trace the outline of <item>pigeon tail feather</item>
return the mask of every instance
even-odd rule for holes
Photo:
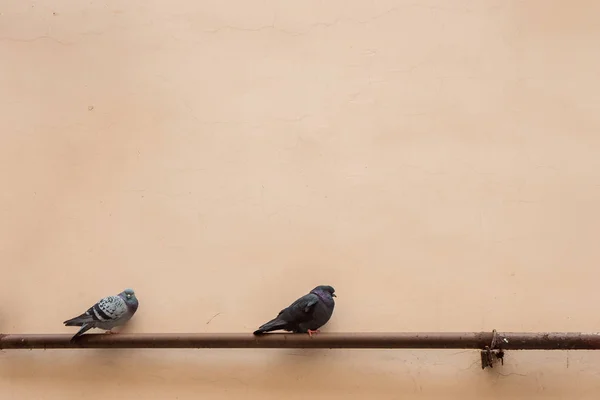
[[[83,324],[81,328],[71,339],[71,341],[73,341],[84,334],[84,333],[93,328],[93,326],[89,324]]]
[[[79,316],[68,320],[62,323],[66,326],[81,326],[87,323],[92,322],[93,318],[89,315],[85,314],[83,314]]]
[[[287,321],[286,321],[276,318],[264,324],[255,331],[254,330],[253,334],[256,335],[268,332],[285,328],[288,325]]]

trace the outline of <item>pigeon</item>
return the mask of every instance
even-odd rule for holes
[[[115,296],[108,296],[102,299],[88,309],[85,313],[64,322],[64,326],[81,326],[81,329],[73,336],[71,340],[76,339],[92,328],[97,328],[106,330],[111,333],[112,328],[123,325],[130,320],[137,310],[139,304],[134,292],[132,289],[125,289],[124,291]]]
[[[316,286],[310,293],[303,296],[284,309],[280,311],[277,317],[259,327],[253,334],[258,335],[268,332],[278,330],[283,330],[296,333],[308,333],[312,338],[312,334],[319,333],[319,328],[326,324],[332,316],[335,304],[333,297],[336,297],[334,288],[326,285]]]

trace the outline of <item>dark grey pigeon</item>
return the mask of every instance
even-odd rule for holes
[[[279,312],[278,316],[274,319],[264,324],[255,331],[253,335],[259,335],[268,332],[278,330],[283,330],[298,333],[308,333],[311,337],[313,333],[319,333],[318,329],[327,323],[331,317],[336,303],[332,297],[336,297],[334,288],[326,285],[321,285],[313,289],[309,294],[305,295],[297,300],[288,307]]]

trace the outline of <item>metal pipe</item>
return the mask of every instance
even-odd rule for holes
[[[306,334],[268,334],[257,336],[247,333],[146,334],[87,334],[73,341],[70,334],[0,334],[0,349],[66,349],[89,348],[291,348],[370,349],[481,349],[522,350],[600,350],[600,333],[551,332],[541,333],[450,332],[448,333],[321,333],[310,337]]]

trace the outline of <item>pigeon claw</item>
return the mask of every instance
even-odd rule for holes
[[[318,330],[310,330],[310,328],[307,332],[310,337],[314,336],[313,335],[313,334],[317,334],[321,332],[317,329]]]

